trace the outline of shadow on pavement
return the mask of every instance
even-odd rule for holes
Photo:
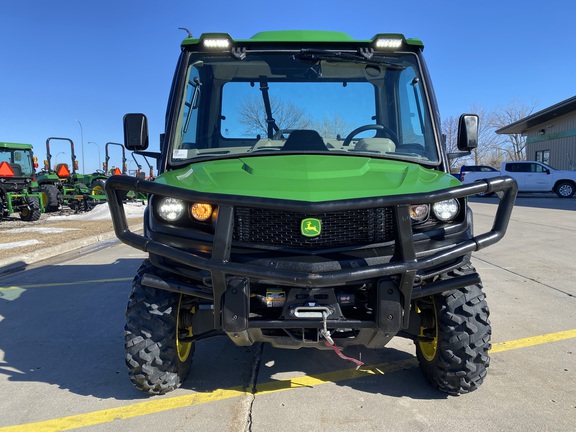
[[[26,383],[46,383],[76,394],[104,399],[130,400],[147,399],[151,397],[134,389],[129,379],[124,360],[124,340],[123,335],[125,309],[131,288],[131,281],[142,259],[120,259],[111,264],[86,266],[46,265],[0,278],[0,355],[0,379],[8,382],[0,392],[1,398],[9,395],[11,383],[19,383],[19,389]],[[321,351],[314,349],[284,350],[258,344],[248,347],[236,347],[226,336],[198,341],[191,374],[181,389],[205,393],[221,389],[238,388],[252,390],[255,365],[259,364],[257,388],[278,390],[290,385],[287,376],[312,376],[363,392],[421,399],[442,399],[448,397],[430,386],[418,369],[415,355],[392,348],[374,350],[358,347],[348,348],[344,354],[365,361],[365,370],[373,369],[373,373],[361,375],[348,375],[355,365],[340,358],[331,350]]]

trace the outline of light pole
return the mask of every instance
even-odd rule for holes
[[[97,146],[98,152],[98,170],[101,169],[102,169],[101,159],[100,154],[99,145],[95,142],[88,141],[88,144],[92,143],[93,144]]]
[[[84,158],[84,147],[83,132],[83,128],[81,122],[77,119],[74,121],[78,122],[79,125],[81,130],[81,141],[82,159],[82,173],[86,172],[85,171]]]

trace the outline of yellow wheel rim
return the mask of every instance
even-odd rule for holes
[[[40,195],[41,195],[41,199],[43,207],[47,207],[49,201],[48,196],[45,192],[41,192]]]
[[[176,347],[178,354],[179,360],[182,362],[186,361],[190,354],[192,347],[192,342],[183,342],[183,343],[179,341],[180,329],[180,310],[182,299],[182,295],[180,295],[178,306],[178,311],[176,319]],[[187,327],[189,328],[182,329],[186,334],[186,336],[193,336],[192,327]]]
[[[422,327],[420,329],[420,337],[424,337],[429,340],[419,340],[418,343],[422,354],[426,361],[432,362],[435,357],[438,349],[438,325],[437,314],[434,299],[432,299],[432,303],[434,312],[434,320],[435,326],[433,330]],[[420,308],[416,312],[421,313]],[[430,337],[433,331],[432,338],[431,340]]]
[[[104,195],[105,193],[101,186],[95,186],[92,190],[92,195]]]

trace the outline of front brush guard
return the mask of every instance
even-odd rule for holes
[[[498,242],[505,234],[517,193],[517,182],[509,176],[496,177],[472,184],[459,186],[433,192],[331,201],[320,203],[207,193],[179,188],[156,182],[121,175],[110,177],[106,183],[106,191],[116,236],[124,243],[142,251],[161,256],[185,266],[210,271],[212,275],[214,307],[215,316],[219,316],[221,299],[228,286],[230,276],[266,280],[286,286],[309,288],[331,287],[358,280],[375,279],[399,274],[399,287],[404,300],[403,309],[408,311],[410,299],[433,294],[437,291],[451,289],[449,285],[441,284],[432,290],[423,288],[413,291],[414,281],[417,271],[437,266],[454,260]],[[395,213],[398,261],[358,268],[314,273],[289,270],[282,270],[231,261],[234,206],[247,206],[289,211],[310,212],[329,212],[363,208],[392,207]],[[122,200],[125,191],[173,197],[190,202],[209,202],[219,208],[211,257],[206,258],[191,252],[172,247],[131,231],[128,226]],[[472,196],[481,193],[496,193],[499,201],[491,230],[429,255],[417,258],[414,246],[409,207],[413,203],[428,204],[449,199]],[[479,278],[477,274],[468,276],[472,284]],[[404,326],[408,325],[408,314],[405,314]]]

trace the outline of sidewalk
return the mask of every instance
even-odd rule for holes
[[[20,270],[34,263],[89,246],[105,242],[111,242],[116,238],[107,205],[102,204],[90,212],[81,214],[60,216],[42,215],[41,220],[34,222],[25,222],[17,219],[0,222],[0,275]],[[127,214],[129,226],[134,231],[141,229],[144,206],[140,205]]]

